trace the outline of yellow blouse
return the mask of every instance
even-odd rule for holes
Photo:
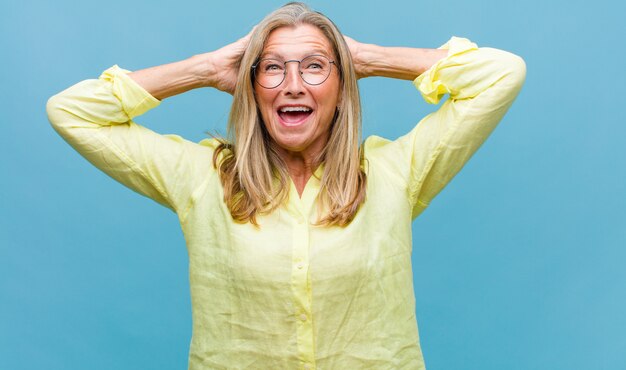
[[[193,326],[188,368],[192,369],[425,369],[417,329],[411,260],[411,223],[462,167],[503,117],[523,85],[526,73],[524,60],[510,52],[478,46],[466,39],[454,37],[441,47],[449,53],[413,82],[427,101],[436,105],[447,92],[451,95],[439,110],[426,116],[409,133],[393,142],[373,135],[363,143],[367,164],[367,200],[348,227],[318,227],[311,224],[316,218],[316,198],[320,184],[314,175],[308,182],[300,199],[292,182],[288,202],[271,215],[259,217],[260,228],[234,222],[223,200],[222,184],[211,162],[216,139],[190,142],[177,135],[159,135],[132,120],[161,103],[127,76],[128,71],[112,66],[97,79],[85,80],[50,98],[47,109],[52,127],[88,161],[117,181],[177,212],[186,241],[189,258]],[[320,177],[323,165],[314,172]]]

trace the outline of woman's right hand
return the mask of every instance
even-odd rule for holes
[[[251,35],[255,28],[253,28],[247,35],[238,40],[215,51],[207,54],[209,58],[210,68],[211,71],[208,85],[233,95],[236,86],[239,69],[239,64],[244,53],[247,48]]]

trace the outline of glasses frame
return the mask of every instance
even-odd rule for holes
[[[251,67],[254,81],[260,86],[266,89],[273,89],[279,87],[284,81],[286,77],[287,73],[287,63],[293,62],[297,62],[299,64],[298,69],[302,81],[309,85],[313,86],[317,86],[323,84],[330,76],[332,72],[332,65],[334,64],[337,69],[335,62],[326,56],[321,54],[313,54],[307,56],[300,60],[295,60],[295,59],[283,61],[284,67],[283,77],[281,81],[276,86],[272,87],[267,87],[258,82],[258,80],[256,77],[256,69],[263,60],[273,60],[280,61],[279,59],[271,58],[265,58],[261,59]],[[319,83],[315,84],[310,83],[303,78],[303,73],[300,69],[301,62],[310,57],[323,57],[328,60],[330,65],[330,69],[328,74],[324,80]]]

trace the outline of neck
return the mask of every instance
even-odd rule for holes
[[[308,181],[322,161],[316,160],[317,155],[313,155],[302,152],[293,152],[279,148],[279,154],[281,158],[285,163],[290,176],[296,187],[300,196],[301,196]]]

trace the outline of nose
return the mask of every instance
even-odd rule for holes
[[[304,82],[300,75],[299,63],[286,63],[286,67],[285,71],[286,75],[283,84],[283,94],[288,95],[293,95],[295,96],[304,94]]]

